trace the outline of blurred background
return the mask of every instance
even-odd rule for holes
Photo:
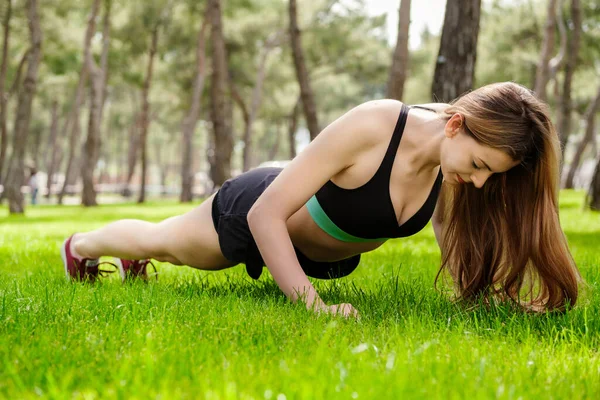
[[[470,89],[498,81],[515,81],[528,87],[549,104],[563,144],[562,186],[587,191],[586,204],[600,210],[600,161],[595,118],[600,111],[600,5],[597,0],[439,0],[429,1],[303,0],[0,0],[1,37],[0,94],[0,195],[11,213],[23,213],[30,204],[94,204],[130,201],[144,202],[150,197],[171,197],[187,203],[211,193],[230,177],[260,165],[284,166],[314,138],[323,127],[351,108],[370,99],[394,98],[409,104],[450,101]]]

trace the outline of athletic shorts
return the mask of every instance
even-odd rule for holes
[[[247,274],[254,279],[259,278],[265,265],[264,261],[252,236],[247,221],[247,215],[254,203],[281,171],[281,168],[257,168],[229,180],[225,182],[214,197],[212,207],[212,217],[215,228],[218,234],[220,248],[225,258],[234,263],[245,263]],[[333,262],[318,262],[311,260],[295,248],[296,255],[300,264],[307,276],[320,279],[331,279],[340,278],[348,275],[356,269],[360,260],[360,255],[356,255],[347,259]]]

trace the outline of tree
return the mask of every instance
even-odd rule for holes
[[[409,55],[408,46],[409,36],[410,16],[411,0],[401,0],[399,12],[398,34],[387,86],[387,97],[393,99],[401,100],[403,96],[404,84],[408,67],[408,61]]]
[[[81,129],[80,122],[80,111],[84,97],[84,91],[88,77],[88,71],[84,62],[81,67],[78,80],[70,110],[68,114],[62,130],[63,134],[68,136],[68,141],[67,146],[68,150],[66,167],[64,177],[64,181],[61,189],[58,195],[58,204],[62,204],[64,196],[66,195],[68,185],[72,183],[73,177],[75,173],[77,162],[75,156],[75,152],[79,145],[79,141]],[[86,42],[83,47],[91,45],[87,42],[88,37],[86,34]],[[91,35],[88,39],[91,40]]]
[[[6,118],[7,97],[5,94],[5,86],[6,74],[8,63],[8,56],[10,32],[10,22],[12,14],[12,0],[7,0],[5,13],[2,25],[4,37],[2,51],[2,58],[0,64],[0,184],[2,184],[4,160],[5,160],[8,141],[8,132]]]
[[[47,179],[46,185],[47,187],[47,192],[46,197],[49,198],[51,194],[52,183],[56,167],[58,156],[59,158],[59,147],[57,144],[58,140],[58,101],[53,99],[51,110],[51,121],[50,132],[48,140],[46,163]]]
[[[432,96],[434,101],[446,102],[456,98],[472,88],[475,68],[480,16],[481,0],[447,0],[444,22],[432,88]]]
[[[311,140],[315,138],[320,131],[318,120],[314,95],[311,87],[308,70],[304,58],[304,53],[302,47],[301,32],[298,25],[297,18],[297,13],[296,0],[289,0],[289,28],[292,52],[297,79],[299,83],[303,109],[308,129],[310,133]]]
[[[132,117],[132,120],[128,132],[127,170],[122,194],[126,197],[131,196],[130,186],[138,159],[138,155],[140,144],[140,138],[139,131],[140,119],[139,112],[136,110]],[[135,93],[132,95],[134,110],[138,109],[135,99]]]
[[[547,97],[546,88],[549,81],[555,78],[558,70],[562,64],[566,50],[566,35],[562,13],[562,6],[559,5],[557,19],[557,0],[549,0],[548,3],[547,15],[544,30],[544,36],[540,54],[540,58],[537,65],[534,91],[540,100],[545,101]],[[555,26],[558,25],[561,38],[561,44],[559,52],[556,56],[550,59],[552,53],[554,49],[555,33]]]
[[[214,147],[214,167],[212,173],[213,185],[217,187],[221,186],[231,175],[231,156],[233,149],[233,140],[232,136],[230,115],[231,107],[226,98],[226,92],[228,85],[227,57],[226,52],[221,17],[221,4],[220,0],[209,0],[208,6],[211,23],[212,61],[212,68],[210,106],[210,114],[213,127]]]
[[[295,135],[297,130],[299,109],[300,105],[300,99],[298,99],[293,108],[288,118],[288,130],[289,152],[289,156],[290,160],[296,158],[296,150]]]
[[[263,86],[267,61],[269,55],[280,43],[283,36],[283,32],[277,32],[269,36],[260,50],[260,52],[257,63],[257,69],[249,107],[246,105],[244,100],[237,90],[234,84],[231,84],[233,98],[239,105],[242,111],[243,117],[245,123],[243,137],[244,148],[243,153],[243,165],[242,170],[247,171],[251,168],[252,142],[252,128],[257,116],[261,105]]]
[[[600,211],[600,158],[599,156],[595,169],[593,176],[586,198],[586,204],[594,211]]]
[[[572,162],[571,163],[567,176],[565,184],[565,188],[573,188],[574,177],[581,161],[583,154],[587,146],[593,141],[595,132],[595,115],[600,109],[600,85],[599,87],[596,96],[589,104],[584,117],[586,124],[585,134],[578,146]]]
[[[565,149],[571,132],[572,90],[572,82],[574,73],[577,66],[581,38],[582,24],[582,17],[581,8],[579,0],[571,0],[571,11],[572,29],[568,41],[568,48],[564,74],[562,91],[558,101],[557,125],[560,136],[562,153],[564,158]]]
[[[105,0],[102,37],[103,41],[100,66],[97,65],[93,58],[91,48],[91,38],[95,31],[95,21],[101,0],[94,0],[91,13],[88,22],[88,28],[86,32],[86,36],[84,52],[84,57],[86,68],[89,72],[90,84],[90,108],[89,112],[87,137],[84,146],[84,153],[82,165],[83,190],[82,195],[82,204],[85,206],[97,206],[96,193],[94,186],[94,173],[100,152],[101,140],[100,126],[102,119],[102,112],[106,87],[108,63],[108,54],[110,39],[110,18],[111,0]]]
[[[138,203],[143,203],[145,200],[147,168],[147,139],[150,122],[150,108],[149,95],[153,74],[155,55],[157,51],[159,31],[160,25],[162,21],[159,20],[152,29],[146,74],[142,91],[142,107],[140,115],[140,135],[141,163],[142,167],[141,182],[141,186],[138,199]]]
[[[30,37],[31,51],[28,52],[27,63],[27,70],[24,78],[22,91],[19,93],[13,139],[12,154],[8,169],[6,184],[6,189],[10,213],[24,213],[24,200],[21,191],[21,187],[24,182],[24,156],[31,115],[32,104],[36,89],[39,65],[41,56],[42,36],[38,11],[37,0],[27,0],[28,25]]]
[[[187,114],[182,123],[183,141],[182,149],[183,153],[181,168],[181,187],[180,202],[191,202],[193,198],[193,185],[194,181],[193,164],[193,135],[196,127],[200,112],[200,105],[201,95],[203,91],[205,78],[205,64],[206,60],[205,47],[205,38],[209,15],[205,12],[203,19],[198,35],[196,45],[196,68],[194,76],[192,94],[192,100]]]

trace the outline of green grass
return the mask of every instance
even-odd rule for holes
[[[6,207],[0,208],[0,398],[80,398],[301,399],[482,398],[519,399],[550,398],[598,398],[600,391],[599,316],[600,214],[581,211],[582,193],[562,192],[561,217],[574,256],[588,285],[578,306],[567,314],[529,315],[504,307],[466,310],[432,287],[439,263],[439,252],[430,226],[414,237],[391,241],[376,251],[364,256],[358,270],[348,278],[331,282],[315,281],[321,295],[328,303],[351,302],[363,315],[359,321],[315,315],[287,301],[266,271],[259,281],[252,281],[241,266],[222,272],[211,273],[159,263],[159,281],[121,285],[115,276],[98,285],[67,283],[57,248],[69,233],[93,229],[118,218],[138,218],[155,221],[187,211],[190,207],[166,202],[145,205],[113,205],[94,208],[44,206],[28,209],[26,217],[9,217]]]

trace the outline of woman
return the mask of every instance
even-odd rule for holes
[[[95,231],[73,235],[64,242],[61,252],[67,277],[93,280],[98,274],[97,258],[103,255],[114,256],[123,275],[144,276],[149,258],[206,270],[219,270],[244,262],[250,276],[258,278],[265,263],[281,290],[293,301],[301,300],[312,310],[356,316],[356,310],[349,304],[328,306],[322,302],[307,276],[330,279],[348,275],[357,267],[361,254],[376,249],[389,238],[412,235],[422,229],[431,218],[442,256],[441,270],[448,269],[460,297],[469,300],[494,296],[518,302],[534,310],[561,309],[577,301],[579,273],[570,254],[558,218],[559,141],[545,106],[523,87],[510,82],[488,85],[463,96],[452,103],[410,107],[393,100],[372,101],[358,106],[327,126],[317,138],[284,169],[256,169],[226,182],[217,193],[190,212],[156,224],[135,220],[117,221]]]

